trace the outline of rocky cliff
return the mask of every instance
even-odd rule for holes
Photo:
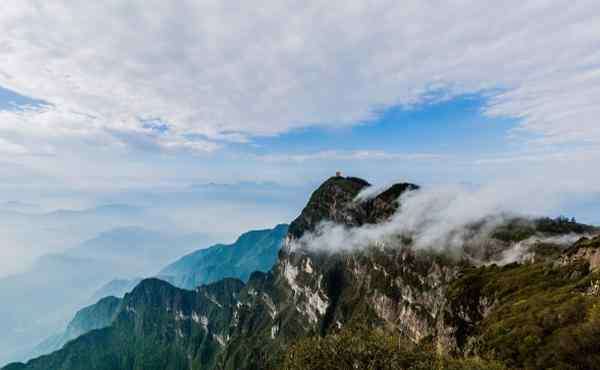
[[[216,369],[321,368],[368,367],[372,358],[356,352],[369,347],[367,343],[322,355],[328,343],[336,346],[352,328],[359,328],[411,344],[397,353],[382,351],[379,356],[390,354],[390,361],[377,359],[387,369],[405,369],[406,359],[426,358],[424,368],[449,368],[451,361],[459,361],[458,369],[468,360],[472,370],[493,367],[582,369],[599,369],[600,317],[599,278],[594,262],[597,239],[583,239],[569,248],[544,239],[550,231],[540,228],[545,222],[510,220],[488,231],[487,239],[478,238],[457,253],[448,253],[442,248],[414,249],[409,238],[400,235],[350,250],[314,248],[303,241],[326,221],[349,229],[384,223],[402,206],[402,194],[419,189],[414,184],[397,184],[382,192],[368,197],[357,197],[369,184],[358,178],[333,177],[329,179],[315,191],[297,219],[292,222],[276,263],[269,272],[254,272],[246,282],[229,278],[191,291],[176,288],[158,280],[145,280],[125,297],[117,317],[110,327],[89,333],[71,342],[60,351],[24,364],[14,364],[6,369],[132,369]],[[545,258],[520,259],[502,266],[491,262],[513,250]],[[301,359],[339,358],[338,366],[309,362]],[[580,224],[561,224],[559,234],[580,230]],[[311,338],[321,338],[328,341],[302,345]]]

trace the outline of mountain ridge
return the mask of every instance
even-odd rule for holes
[[[242,234],[233,244],[217,244],[207,248],[197,250],[168,265],[163,271],[178,272],[177,276],[167,276],[159,274],[155,277],[168,281],[172,284],[181,288],[193,290],[200,285],[210,283],[225,278],[240,278],[246,282],[251,271],[268,270],[275,261],[288,226],[283,223],[270,229],[252,230]],[[89,331],[109,326],[113,320],[112,311],[108,313],[104,307],[107,300],[113,302],[122,302],[116,297],[123,297],[126,293],[130,293],[143,279],[134,279],[129,280],[119,279],[113,280],[102,287],[93,296],[93,303],[79,311],[71,321],[63,332],[51,336],[35,347],[26,357],[33,358],[60,349],[69,341]],[[187,275],[190,271],[186,270],[172,271],[171,267],[179,267],[179,262],[198,255],[205,257],[200,259],[193,259],[192,271],[197,272],[192,276]],[[100,240],[114,239],[115,230],[99,236]],[[199,274],[200,270],[208,270],[209,274]],[[133,228],[134,231],[143,231],[143,229]],[[213,267],[219,265],[218,271]],[[119,307],[115,303],[114,310]],[[150,238],[151,235],[142,234]]]
[[[246,282],[253,271],[266,271],[275,263],[279,249],[288,230],[288,225],[280,224],[270,229],[251,230],[242,234],[231,244],[218,244],[189,253],[161,270],[156,276],[170,282],[174,285],[186,289],[193,289],[199,285],[213,282],[225,277],[236,277]]]
[[[279,368],[283,365],[299,369],[320,367],[306,359],[317,358],[321,347],[303,346],[302,341],[321,338],[335,344],[345,330],[363,326],[370,338],[374,332],[401,338],[415,345],[402,354],[422,358],[429,364],[419,368],[439,368],[439,363],[471,364],[473,369],[495,368],[516,367],[539,369],[553,367],[570,368],[565,356],[569,354],[552,344],[573,336],[547,323],[535,322],[513,310],[520,305],[540,314],[550,309],[549,317],[556,317],[585,334],[581,346],[570,348],[576,354],[594,349],[600,334],[596,309],[600,304],[594,283],[600,279],[597,269],[591,267],[599,237],[582,241],[573,253],[558,244],[534,242],[526,250],[534,254],[552,250],[555,254],[540,262],[511,263],[504,266],[493,264],[474,264],[471,259],[448,255],[435,250],[414,250],[409,239],[399,238],[367,245],[363,249],[331,253],[311,249],[302,243],[303,237],[325,221],[351,227],[384,222],[401,206],[402,194],[419,189],[416,185],[405,184],[366,200],[356,200],[357,195],[369,185],[366,181],[334,176],[327,180],[313,194],[299,216],[292,222],[276,263],[270,271],[252,273],[246,284],[239,280],[222,280],[188,292],[155,280],[145,280],[125,298],[133,304],[123,306],[115,322],[100,335],[93,332],[76,339],[60,351],[24,364],[15,364],[5,369],[83,370],[68,360],[71,356],[86,359],[87,369],[252,369]],[[479,246],[496,254],[506,251],[531,236],[529,231],[521,234],[522,228],[500,226],[507,240],[495,239]],[[367,360],[360,352],[330,352],[341,364],[348,361],[359,367]],[[600,362],[576,357],[572,367],[595,369]],[[584,315],[572,316],[574,311],[562,306],[570,303],[583,310]],[[557,223],[567,231],[578,225]],[[497,331],[498,325],[505,325],[509,332]],[[533,235],[541,233],[534,222]],[[388,362],[386,369],[399,368]],[[497,351],[496,343],[502,343],[502,351]],[[109,362],[101,363],[98,358],[108,358]],[[468,256],[469,248],[460,252]],[[286,361],[293,355],[296,361]]]

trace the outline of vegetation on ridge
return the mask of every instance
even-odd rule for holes
[[[475,358],[462,359],[437,354],[430,348],[413,344],[397,335],[393,335],[377,329],[370,329],[365,326],[360,325],[355,327],[350,327],[324,337],[315,336],[300,340],[289,349],[281,368],[285,370],[310,370],[314,369],[325,370],[348,369],[383,370],[500,370],[507,369],[499,363]]]
[[[247,283],[234,279],[226,279],[191,291],[179,289],[155,279],[145,280],[125,299],[116,321],[108,328],[89,333],[69,343],[64,349],[24,364],[15,364],[7,369],[46,370],[114,370],[281,369],[290,370],[317,369],[472,369],[600,369],[600,272],[590,270],[590,263],[596,263],[600,239],[582,239],[570,248],[549,243],[538,243],[531,246],[543,262],[481,266],[466,258],[457,258],[431,250],[416,251],[407,246],[375,245],[347,253],[322,253],[309,250],[283,248],[272,271],[252,273]],[[376,223],[389,217],[398,207],[397,194],[416,188],[410,184],[401,184],[368,200],[355,203],[356,195],[368,184],[360,179],[337,177],[328,180],[315,192],[301,214],[290,226],[287,237],[300,237],[324,219],[350,227]],[[497,239],[490,242],[493,254],[501,254],[533,235],[556,236],[595,229],[565,218],[532,220],[513,219],[495,229]],[[472,247],[486,249],[490,240],[476,239]]]
[[[600,280],[600,272],[589,272],[588,263],[582,262],[561,266],[551,263],[515,264],[499,267],[495,265],[484,267],[466,269],[462,277],[451,284],[448,295],[451,302],[451,309],[457,319],[456,325],[463,329],[465,351],[477,353],[486,358],[491,358],[501,361],[511,368],[540,369],[600,369],[600,298],[590,288]]]

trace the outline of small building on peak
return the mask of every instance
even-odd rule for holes
[[[342,177],[342,172],[340,171],[336,171],[336,172],[335,176],[338,177]]]

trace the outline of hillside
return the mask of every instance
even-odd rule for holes
[[[28,355],[29,358],[34,358],[57,350],[63,347],[68,342],[86,333],[96,329],[100,329],[109,326],[113,321],[121,303],[121,299],[111,296],[107,296],[94,304],[86,307],[78,311],[75,316],[69,323],[64,332],[50,337],[35,347]]]
[[[48,254],[38,258],[35,264],[28,270],[16,275],[0,278],[0,296],[3,302],[11,302],[0,306],[0,326],[4,331],[0,338],[0,363],[28,358],[27,355],[39,341],[55,334],[64,329],[72,315],[80,309],[96,301],[89,300],[97,290],[115,277],[132,278],[151,275],[179,256],[208,243],[207,237],[201,234],[170,235],[137,227],[118,227],[100,233],[94,237],[60,253]],[[105,211],[109,214],[120,210],[111,208]]]
[[[504,217],[502,223],[487,227],[482,223],[471,225],[460,232],[462,244],[436,245],[429,248],[417,248],[412,234],[389,234],[384,238],[350,249],[330,249],[318,233],[354,231],[357,237],[387,225],[389,220],[399,216],[404,196],[419,189],[414,184],[397,184],[369,198],[356,198],[369,184],[358,178],[332,177],[315,191],[300,215],[291,224],[276,263],[269,272],[253,272],[247,283],[232,279],[220,280],[188,292],[156,279],[144,280],[126,297],[112,326],[88,333],[69,343],[61,350],[23,364],[12,364],[4,369],[82,370],[215,369],[335,369],[358,368],[403,369],[492,369],[515,368],[538,369],[599,369],[600,317],[599,276],[600,237],[584,237],[581,233],[595,233],[596,229],[573,222]],[[326,229],[323,225],[336,225],[342,229]]]
[[[228,245],[220,244],[204,249],[200,249],[185,256],[163,269],[160,278],[182,287],[192,289],[203,283],[211,282],[227,278],[238,278],[246,281],[252,271],[267,271],[277,259],[277,255],[287,231],[287,225],[279,225],[272,229],[250,231],[241,235],[235,243]],[[96,302],[80,310],[71,321],[65,330],[49,337],[27,352],[22,353],[20,357],[29,359],[52,352],[61,348],[68,342],[92,330],[109,326],[115,318],[115,314],[121,302],[119,298],[130,292],[139,284],[142,279],[135,278],[131,279],[115,279],[104,285],[93,294],[91,301]],[[121,238],[113,232],[104,234],[103,238],[117,240]],[[154,240],[150,245],[156,245],[161,239]],[[145,236],[146,240],[150,238],[149,234]],[[86,243],[87,247],[93,243]],[[92,242],[98,244],[97,240]]]
[[[158,277],[169,282],[178,287],[186,289],[193,289],[200,285],[214,282],[226,277],[234,277],[246,282],[253,271],[268,271],[275,263],[284,238],[287,234],[288,226],[281,224],[272,229],[254,230],[243,234],[233,243],[228,245],[219,244],[193,252],[183,257],[160,271]]]

